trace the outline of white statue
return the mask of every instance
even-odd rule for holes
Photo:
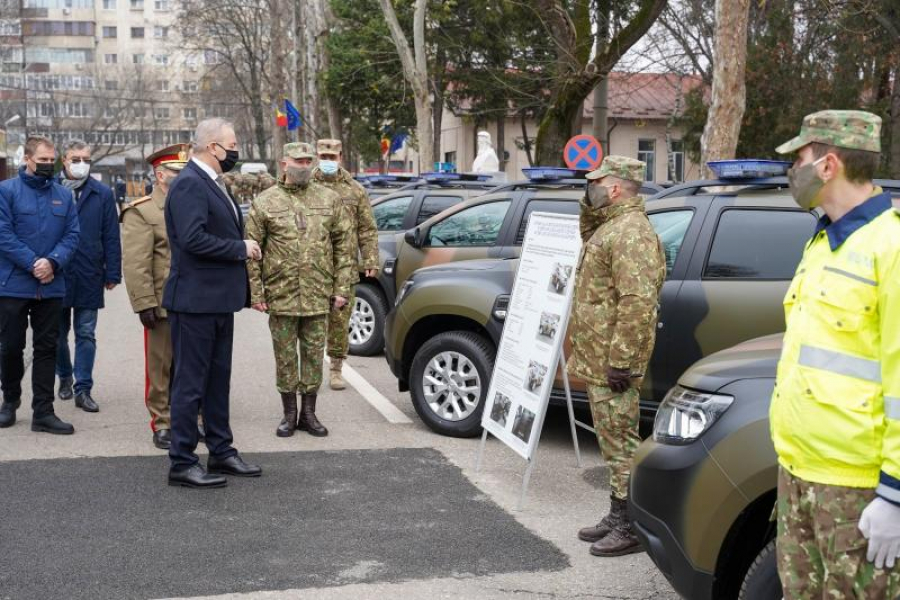
[[[491,142],[491,135],[486,131],[479,131],[477,135],[477,155],[473,164],[472,171],[476,173],[495,173],[499,171],[499,160]]]

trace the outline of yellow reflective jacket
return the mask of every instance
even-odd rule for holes
[[[770,412],[771,431],[780,464],[795,476],[810,482],[860,488],[874,488],[883,498],[900,504],[900,214],[892,207],[890,195],[877,190],[877,194],[833,224],[824,216],[806,249],[784,301],[787,325]]]

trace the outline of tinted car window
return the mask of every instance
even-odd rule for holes
[[[651,224],[659,237],[663,245],[667,270],[667,274],[671,273],[693,216],[693,210],[676,210],[654,213],[648,215]]]
[[[483,246],[495,244],[500,232],[501,227],[510,205],[510,200],[501,200],[474,206],[460,211],[434,224],[430,229],[428,234],[427,245],[434,246]]]
[[[426,196],[421,207],[415,223],[417,225],[448,208],[462,201],[462,197],[456,196]]]
[[[813,233],[816,221],[813,214],[797,211],[749,210],[726,210],[720,217],[704,274],[705,278],[727,278],[788,280],[792,278],[806,243]]]
[[[378,231],[398,231],[402,229],[403,221],[409,206],[413,199],[412,197],[400,197],[384,201],[372,207]]]
[[[523,243],[526,231],[528,221],[532,212],[543,212],[563,214],[579,214],[580,208],[577,200],[565,201],[560,201],[540,200],[530,200],[526,206],[524,215],[516,236],[515,244],[520,245]]]

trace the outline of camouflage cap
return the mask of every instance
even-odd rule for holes
[[[865,111],[847,110],[826,110],[810,114],[804,117],[799,135],[776,148],[776,152],[783,154],[792,153],[811,143],[820,143],[837,147],[875,152],[881,152],[880,137],[882,119],[876,115]]]
[[[317,141],[317,150],[318,154],[333,154],[337,155],[341,153],[342,149],[342,141],[335,139],[321,139]]]
[[[311,144],[303,142],[292,142],[284,145],[283,152],[284,156],[296,159],[306,158],[315,159],[316,157]]]
[[[585,179],[594,180],[609,176],[613,176],[620,179],[633,181],[639,183],[643,183],[646,165],[644,162],[629,157],[621,156],[611,155],[604,158],[599,168],[587,174]]]

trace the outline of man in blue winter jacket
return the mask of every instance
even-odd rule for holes
[[[4,397],[0,409],[0,429],[15,425],[17,410],[21,403],[21,383],[24,373],[23,355],[29,318],[31,323],[33,352],[32,373],[32,431],[72,435],[74,428],[54,415],[54,367],[62,302],[65,295],[65,281],[58,274],[69,262],[78,244],[79,224],[71,192],[53,180],[55,148],[51,140],[41,137],[29,137],[24,148],[24,164],[19,170],[18,177],[0,183],[0,388]]]
[[[99,412],[99,407],[92,397],[93,380],[92,374],[96,352],[96,331],[98,312],[104,305],[104,288],[111,291],[121,280],[121,245],[117,211],[112,189],[90,176],[91,152],[89,145],[80,140],[73,140],[67,144],[63,156],[63,169],[59,174],[59,183],[72,192],[79,223],[80,237],[77,248],[63,272],[66,291],[61,315],[56,363],[56,374],[60,379],[59,398],[66,401],[75,396],[75,406],[87,412]],[[74,369],[69,348],[69,330],[74,328],[75,340]]]

